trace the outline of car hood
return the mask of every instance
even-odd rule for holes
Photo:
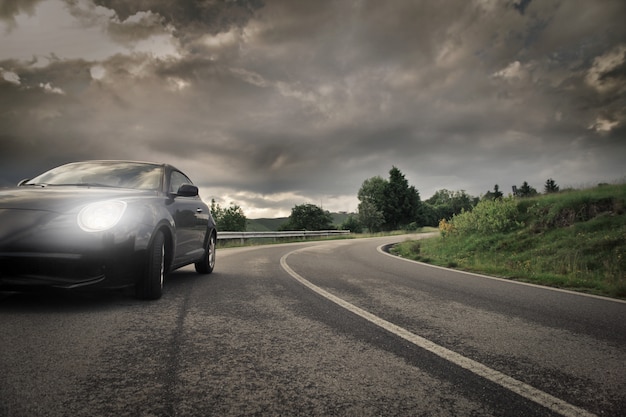
[[[126,200],[140,198],[153,197],[157,195],[156,191],[131,190],[127,189],[111,189],[61,186],[47,186],[45,187],[22,187],[0,190],[0,210],[5,209],[15,209],[49,211],[60,213],[68,213],[90,203],[103,200],[118,199]]]

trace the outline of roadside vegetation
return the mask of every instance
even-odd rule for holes
[[[365,180],[357,194],[359,202],[357,213],[331,213],[313,204],[296,205],[287,219],[261,219],[271,223],[252,222],[246,219],[240,207],[233,203],[226,209],[212,202],[212,210],[220,231],[245,231],[249,224],[255,224],[251,229],[296,230],[350,230],[351,234],[340,238],[351,238],[424,231],[428,227],[439,228],[439,237],[422,240],[407,241],[393,248],[393,252],[404,257],[429,263],[544,285],[615,297],[626,298],[626,184],[601,184],[594,188],[579,190],[562,190],[551,177],[545,182],[542,193],[526,182],[512,188],[513,193],[506,197],[497,184],[480,197],[471,196],[464,191],[440,190],[423,202],[416,187],[410,184],[398,168],[392,167],[387,178],[376,176]],[[232,242],[220,242],[220,245],[236,245]],[[265,240],[246,244],[270,243]]]
[[[408,258],[437,265],[493,275],[527,282],[614,297],[626,298],[626,184],[616,185],[601,185],[592,189],[549,192],[545,194],[534,193],[524,198],[509,196],[481,200],[470,210],[465,210],[439,222],[439,236],[434,238],[404,242],[393,247],[393,253]]]

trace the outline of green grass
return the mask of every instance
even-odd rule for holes
[[[403,242],[394,248],[395,253],[404,257],[438,265],[503,277],[538,284],[619,298],[626,298],[626,184],[603,186],[588,190],[572,191],[526,199],[519,199],[517,203],[517,220],[521,220],[520,226],[514,230],[489,233],[447,233],[445,237],[438,237],[425,240]]]

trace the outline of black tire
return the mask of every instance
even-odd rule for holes
[[[216,237],[213,232],[210,236],[204,255],[201,260],[194,264],[197,273],[204,274],[209,274],[213,272],[215,266],[216,256]]]
[[[165,275],[165,239],[162,231],[157,231],[154,237],[153,242],[148,251],[147,256],[147,260],[143,275],[137,284],[136,289],[137,298],[153,300],[159,299],[162,295],[163,286]]]

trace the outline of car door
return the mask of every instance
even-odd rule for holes
[[[169,184],[170,206],[170,212],[175,222],[176,234],[176,245],[174,257],[174,264],[181,264],[196,260],[204,253],[204,239],[207,229],[209,213],[205,212],[205,206],[202,202],[199,196],[180,196],[176,194],[181,185],[186,184],[193,184],[189,178],[179,171],[173,170],[170,174]]]

